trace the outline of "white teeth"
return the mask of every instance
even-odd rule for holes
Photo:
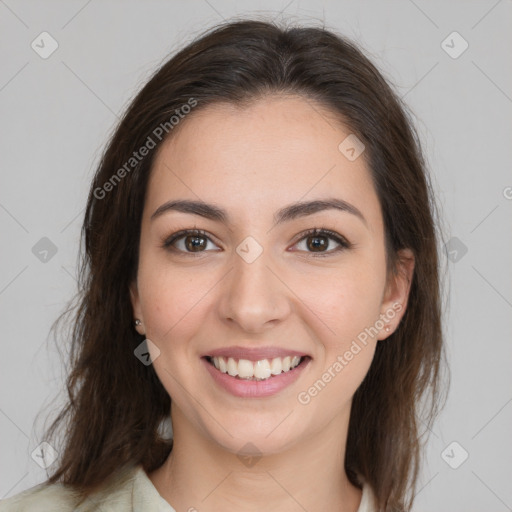
[[[283,358],[274,358],[270,361],[265,359],[254,362],[244,359],[237,360],[231,357],[227,358],[221,357],[212,357],[211,360],[214,366],[223,373],[227,373],[231,376],[249,380],[264,380],[269,378],[274,375],[278,375],[283,372],[287,372],[294,368],[299,364],[301,357],[297,356],[287,356]]]
[[[266,360],[261,360],[254,363],[254,377],[258,378],[259,379],[266,379],[270,377],[271,375],[271,370],[269,362],[265,359]]]
[[[237,376],[239,372],[237,363],[233,358],[229,358],[227,362],[227,373],[232,376]],[[217,358],[213,358],[214,360]]]
[[[248,360],[240,359],[238,363],[238,376],[241,378],[249,378],[254,376],[254,366],[252,362]]]

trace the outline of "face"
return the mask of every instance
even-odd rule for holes
[[[378,199],[363,155],[351,161],[337,147],[351,133],[319,105],[296,96],[264,98],[242,108],[225,104],[207,107],[185,119],[178,132],[160,148],[149,180],[142,220],[138,275],[130,290],[135,318],[142,320],[138,330],[148,338],[155,371],[172,400],[171,415],[174,428],[192,428],[204,438],[235,454],[249,441],[264,453],[276,453],[326,430],[327,426],[348,421],[352,397],[369,369],[376,347],[396,328],[405,310],[412,263],[401,273],[387,277],[383,220]],[[306,356],[294,370],[259,381],[248,381],[222,373],[204,358],[219,349],[228,349],[225,358],[261,360],[262,354],[293,353]],[[179,200],[199,201],[212,205],[225,216],[206,215],[208,209],[180,211],[169,204]],[[305,209],[282,210],[293,204],[337,199],[343,208]],[[330,232],[307,234],[315,228]],[[265,373],[266,363],[256,363]],[[249,349],[263,350],[249,355]],[[201,231],[184,234],[187,229]]]

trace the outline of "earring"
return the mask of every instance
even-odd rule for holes
[[[139,319],[135,319],[134,322],[135,326],[140,326],[142,322]]]
[[[386,326],[385,327],[385,331],[388,332],[391,330],[390,326],[388,325]]]

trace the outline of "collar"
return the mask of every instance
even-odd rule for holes
[[[134,475],[132,490],[132,512],[176,512],[174,508],[165,500],[160,495],[143,469],[141,465],[138,465]]]

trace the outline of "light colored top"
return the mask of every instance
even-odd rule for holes
[[[89,512],[101,510],[101,512],[177,512],[168,502],[162,498],[140,464],[125,475],[121,475],[118,483],[106,493],[99,491],[91,496],[78,507],[76,507],[77,498],[74,492],[60,483],[47,485],[43,483],[35,486],[11,497],[0,501],[0,512]],[[372,505],[373,492],[368,485],[363,483],[362,498],[357,512],[374,512]]]

